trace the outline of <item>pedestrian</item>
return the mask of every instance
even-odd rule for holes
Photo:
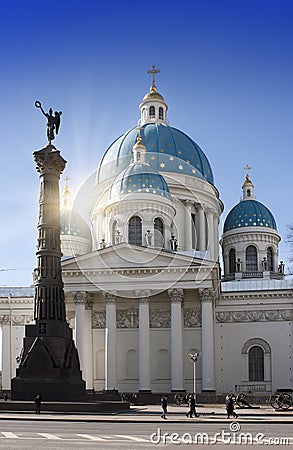
[[[166,415],[167,413],[167,396],[163,395],[161,398],[161,403],[162,411],[161,418],[163,419],[167,419]]]
[[[198,414],[196,412],[196,402],[194,394],[193,393],[189,395],[188,398],[189,411],[187,412],[186,417],[188,417],[192,418],[193,414],[195,416],[193,417],[198,417]]]
[[[40,414],[42,399],[41,394],[38,393],[35,398],[35,414]]]
[[[226,398],[226,403],[227,419],[230,419],[231,414],[234,418],[238,418],[238,416],[235,411],[234,408],[234,401],[233,396],[232,394],[228,394]]]

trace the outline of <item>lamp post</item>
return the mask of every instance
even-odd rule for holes
[[[196,363],[198,360],[199,354],[198,352],[194,352],[189,354],[190,358],[193,363],[193,391],[195,400],[196,402]]]

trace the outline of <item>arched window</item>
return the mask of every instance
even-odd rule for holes
[[[117,225],[117,221],[115,220],[112,225],[112,229],[111,236],[112,245],[115,245],[117,243],[116,240]]]
[[[258,270],[257,257],[257,250],[255,246],[251,245],[247,247],[246,252],[246,271],[251,272],[256,271]]]
[[[150,118],[154,118],[155,116],[155,108],[154,106],[150,106],[149,110],[149,114]]]
[[[268,271],[274,271],[274,264],[273,255],[273,251],[272,247],[268,247],[267,252],[267,259]]]
[[[236,271],[236,253],[234,248],[232,248],[229,253],[229,273],[235,273]]]
[[[159,218],[155,218],[154,223],[154,246],[162,248],[164,245],[164,226],[163,221]]]
[[[252,347],[251,347],[248,353],[249,375],[249,381],[264,381],[264,353],[263,349],[259,346],[254,346]]]
[[[250,189],[247,189],[247,197],[251,197],[251,193]]]
[[[162,107],[159,107],[159,119],[163,120],[164,118],[164,112]]]
[[[129,220],[128,229],[128,240],[129,244],[138,245],[142,245],[142,224],[141,220],[138,216],[134,216]]]

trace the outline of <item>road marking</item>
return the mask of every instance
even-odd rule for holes
[[[105,441],[103,442],[107,441],[107,439],[101,438],[100,437],[87,434],[75,434],[78,436],[95,441]]]
[[[48,439],[53,440],[58,440],[63,439],[55,435],[47,433],[36,433],[39,435]]]
[[[16,439],[14,438],[18,438],[20,437],[15,434],[16,433],[10,432],[1,432],[1,434],[2,434],[7,438]]]
[[[116,437],[121,438],[127,439],[130,440],[137,442],[151,442],[147,439],[141,438],[133,436],[127,435],[115,435]]]

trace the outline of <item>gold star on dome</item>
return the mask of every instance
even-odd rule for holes
[[[165,163],[161,163],[160,166],[162,168],[166,167],[165,166]]]

